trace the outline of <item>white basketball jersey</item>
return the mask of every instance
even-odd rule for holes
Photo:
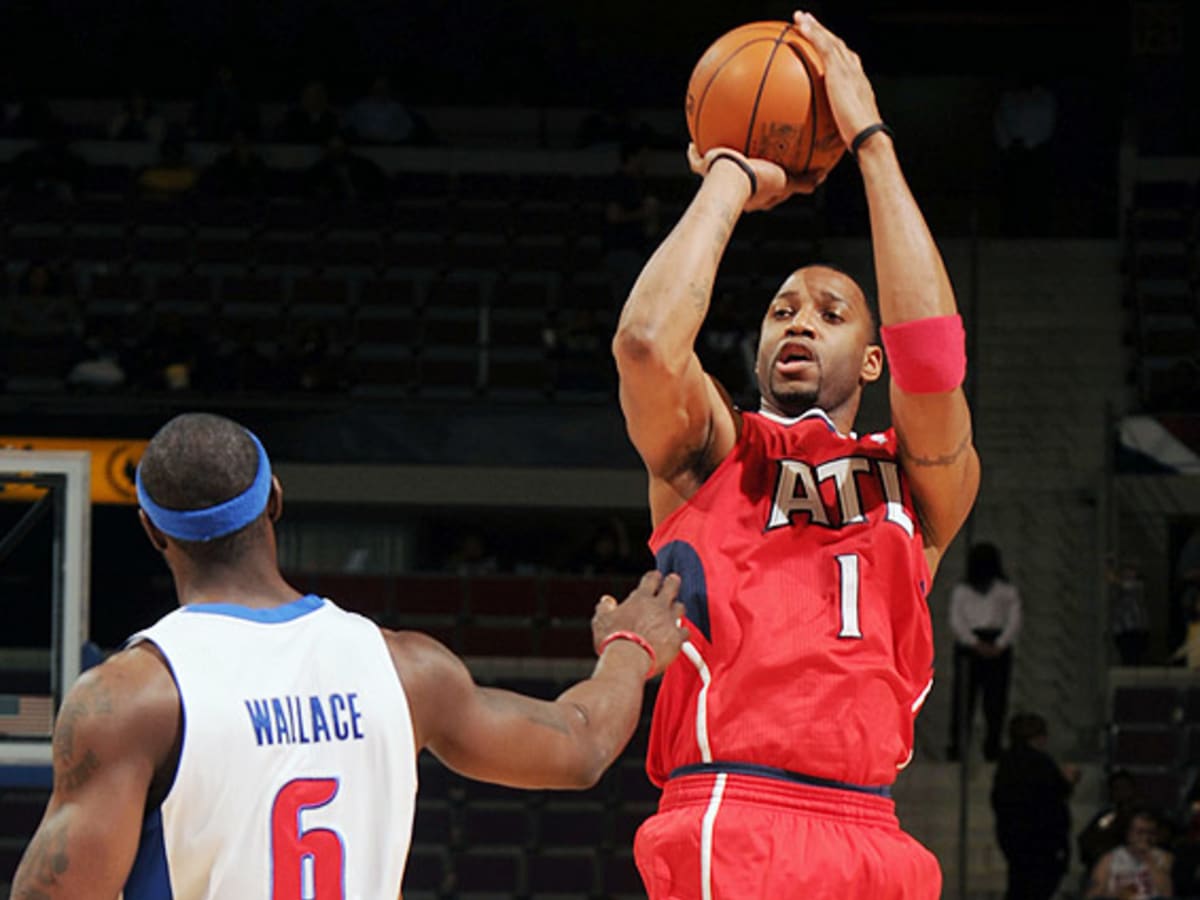
[[[408,703],[379,627],[312,594],[277,609],[250,609],[234,604],[196,604],[178,609],[129,640],[155,643],[170,665],[182,702],[182,747],[176,776],[160,809],[148,818],[123,900],[389,900],[399,895],[411,837],[416,789],[416,756]]]

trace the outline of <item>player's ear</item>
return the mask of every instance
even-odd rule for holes
[[[277,522],[280,518],[282,514],[283,502],[283,491],[281,483],[276,475],[272,475],[272,482],[267,504],[267,511],[268,517],[271,522]]]
[[[149,519],[144,510],[139,508],[138,515],[141,525],[151,543],[159,553],[164,553],[167,548],[167,541],[165,536]]]
[[[865,347],[860,375],[860,381],[864,384],[875,382],[881,377],[883,370],[883,348],[877,344],[869,344]]]

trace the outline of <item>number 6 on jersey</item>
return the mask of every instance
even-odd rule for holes
[[[325,806],[337,795],[338,780],[330,778],[301,778],[292,780],[279,790],[273,803],[271,818],[272,862],[272,900],[344,900],[344,848],[338,833],[325,828],[302,830],[301,815],[306,810]]]

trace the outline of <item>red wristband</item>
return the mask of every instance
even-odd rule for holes
[[[635,632],[626,630],[619,630],[610,634],[602,640],[598,648],[598,655],[602,655],[605,649],[613,642],[617,640],[627,640],[634,643],[645,651],[650,656],[650,665],[645,677],[649,679],[655,672],[657,661],[656,654],[651,644],[643,637]]]
[[[966,369],[965,334],[959,314],[918,319],[882,327],[881,334],[892,379],[903,392],[918,394],[945,393],[962,385]]]

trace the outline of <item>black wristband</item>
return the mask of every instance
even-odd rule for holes
[[[729,153],[717,153],[709,163],[709,168],[719,160],[727,160],[732,162],[738,166],[746,175],[749,180],[751,188],[751,197],[757,192],[757,178],[752,168],[743,160]]]
[[[884,132],[894,143],[894,134],[891,128],[882,122],[879,122],[868,126],[861,130],[853,139],[849,148],[852,156],[856,157],[859,150],[863,143],[873,135],[879,132]]]

